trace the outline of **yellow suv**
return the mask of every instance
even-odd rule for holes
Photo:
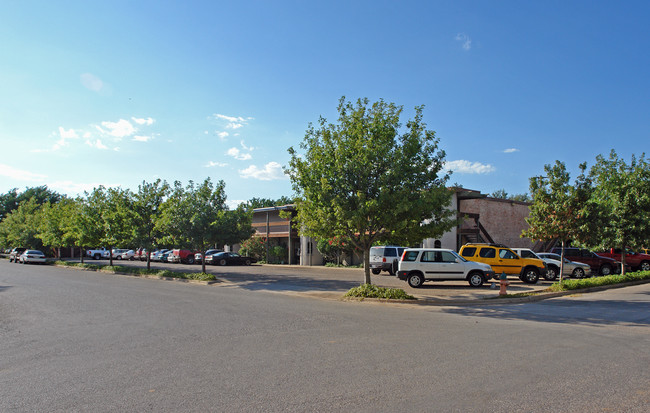
[[[482,262],[490,265],[495,273],[495,277],[502,273],[510,275],[518,275],[521,280],[526,283],[531,284],[536,284],[541,274],[546,274],[546,265],[544,261],[540,259],[530,258],[522,258],[509,248],[499,244],[473,244],[469,243],[462,246],[459,253],[463,257],[472,261]]]

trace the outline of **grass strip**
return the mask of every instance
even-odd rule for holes
[[[143,276],[143,275],[183,279],[203,281],[215,281],[216,279],[214,274],[191,272],[180,272],[168,270],[160,270],[126,266],[114,265],[115,266],[105,265],[91,264],[63,261],[55,261],[54,265],[58,266],[80,268],[93,271],[103,272],[117,274],[124,274],[138,276]]]

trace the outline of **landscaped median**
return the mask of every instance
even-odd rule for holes
[[[214,274],[191,272],[182,272],[167,270],[160,270],[116,265],[112,266],[108,265],[89,264],[76,262],[62,261],[55,261],[52,265],[71,268],[77,268],[85,270],[127,275],[147,277],[169,278],[200,281],[216,281],[217,279]]]
[[[501,295],[491,298],[514,298],[544,296],[554,296],[569,292],[578,291],[582,292],[597,291],[609,287],[611,288],[622,287],[650,281],[650,271],[627,273],[624,275],[619,274],[579,279],[568,279],[553,284],[547,289],[538,291],[523,293]]]

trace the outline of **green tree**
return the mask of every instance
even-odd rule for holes
[[[590,246],[604,249],[617,247],[624,251],[628,248],[642,248],[650,239],[650,167],[643,153],[638,159],[633,154],[629,165],[612,150],[608,159],[598,154],[595,165],[589,170],[595,186],[592,199],[600,206],[600,212],[598,216],[598,236],[590,241]],[[622,254],[622,272],[625,273],[625,254]]]
[[[36,249],[41,249],[43,246],[43,242],[38,236],[42,215],[41,207],[35,198],[30,198],[21,202],[18,207],[10,212],[0,224],[0,236],[8,246],[15,247],[22,247]]]
[[[38,237],[42,240],[43,244],[55,248],[56,252],[57,258],[61,258],[60,248],[65,247],[74,246],[74,238],[69,230],[69,218],[72,212],[72,205],[75,201],[67,197],[63,197],[60,201],[56,203],[47,202],[41,207],[42,214],[42,218],[40,222]]]
[[[506,199],[515,201],[526,202],[531,202],[531,199],[529,195],[525,193],[523,194],[518,194],[510,195],[503,189],[499,189],[491,194],[490,196],[494,198],[502,199]]]
[[[585,175],[586,163],[579,165],[581,173],[576,180],[574,185],[570,185],[570,175],[567,171],[564,163],[556,161],[555,165],[545,165],[544,169],[547,176],[530,177],[530,189],[533,199],[529,216],[525,219],[530,227],[522,232],[522,237],[547,241],[558,238],[561,243],[562,251],[560,274],[560,283],[562,281],[564,254],[564,247],[569,240],[586,240],[592,229],[592,222],[591,218],[593,214],[592,204],[589,202],[592,188],[590,179]]]
[[[331,239],[322,239],[317,241],[317,248],[326,261],[335,263],[340,266],[342,257],[345,255],[352,257],[354,252],[354,248],[351,243],[347,242],[339,237],[335,237]]]
[[[23,202],[32,198],[35,198],[36,205],[43,205],[48,202],[55,205],[62,197],[61,195],[47,188],[44,184],[43,186],[28,188],[23,192],[19,193],[17,188],[12,189],[5,194],[0,195],[0,220],[4,219],[8,214],[14,210]]]
[[[191,180],[185,188],[179,181],[175,182],[172,192],[161,208],[161,216],[157,226],[163,235],[159,240],[167,244],[201,251],[205,257],[205,251],[215,245],[222,245],[239,242],[252,234],[252,213],[247,212],[241,207],[234,211],[229,211],[226,205],[225,185],[224,181],[218,181],[215,187],[209,178],[199,185],[195,185]],[[205,260],[202,260],[202,271],[205,272]]]
[[[167,198],[170,191],[170,188],[166,181],[162,181],[159,179],[152,183],[148,183],[144,181],[138,186],[138,190],[134,195],[132,207],[135,214],[135,219],[133,224],[134,238],[135,244],[147,250],[147,269],[150,269],[150,252],[153,250],[156,240],[162,236],[155,223],[161,218],[162,205]]]
[[[305,151],[302,155],[292,147],[288,149],[291,157],[287,171],[297,196],[297,222],[302,233],[322,239],[341,237],[348,240],[364,253],[365,282],[370,284],[369,249],[376,242],[398,237],[415,243],[429,237],[438,237],[455,225],[454,212],[448,208],[453,193],[444,187],[449,175],[441,174],[445,153],[438,149],[438,140],[422,120],[423,107],[416,107],[414,119],[407,121],[404,131],[400,122],[402,107],[381,100],[370,105],[368,99],[359,99],[355,106],[342,97],[338,106],[338,124],[328,124],[324,118],[320,118],[318,130],[310,124],[300,148]]]
[[[266,237],[253,236],[241,242],[241,246],[239,251],[241,255],[249,256],[254,258],[259,261],[267,261],[266,252]]]

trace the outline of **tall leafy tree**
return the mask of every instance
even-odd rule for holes
[[[8,246],[38,249],[43,247],[42,241],[38,236],[42,216],[41,205],[39,205],[36,199],[32,197],[21,202],[18,207],[10,212],[0,224],[0,238],[4,239]]]
[[[633,155],[629,164],[612,150],[608,158],[599,155],[590,171],[590,175],[594,182],[595,186],[593,197],[596,203],[601,206],[598,222],[598,238],[591,241],[592,247],[607,248],[617,247],[624,251],[628,248],[640,248],[650,240],[650,167],[643,153],[639,158]],[[625,253],[622,253],[622,271],[625,272]]]
[[[250,213],[246,213],[242,208],[237,211],[229,211],[226,205],[225,183],[219,180],[216,185],[208,178],[203,183],[198,185],[191,181],[185,188],[178,180],[174,185],[170,195],[161,207],[161,216],[157,227],[163,235],[160,240],[164,243],[201,251],[204,255],[207,250],[214,246],[238,242],[249,237],[252,232]],[[205,260],[202,260],[202,271],[205,272]],[[249,228],[246,236],[242,230]]]
[[[153,250],[156,240],[162,236],[157,229],[156,222],[161,218],[162,206],[169,194],[170,188],[167,182],[159,179],[152,183],[148,183],[144,181],[139,185],[138,190],[134,195],[132,207],[135,214],[135,220],[133,224],[134,236],[136,244],[144,248],[149,252]],[[150,269],[150,255],[148,252],[147,257],[147,268]]]
[[[547,176],[530,177],[530,189],[533,199],[529,216],[525,219],[530,227],[522,232],[522,237],[547,241],[557,239],[561,242],[562,252],[560,274],[560,282],[562,281],[564,254],[564,247],[569,240],[586,240],[593,228],[592,224],[593,210],[592,205],[589,201],[592,190],[591,180],[585,175],[586,163],[579,165],[581,172],[573,185],[570,182],[570,176],[564,163],[558,161],[553,165],[545,165],[544,170]]]
[[[55,248],[59,259],[61,255],[60,248],[74,246],[74,238],[69,230],[69,219],[72,215],[72,211],[74,200],[64,196],[60,201],[56,203],[46,202],[42,207],[42,218],[40,224],[38,236],[44,244]]]
[[[439,141],[422,120],[423,106],[415,107],[415,115],[403,129],[400,119],[403,107],[381,100],[370,105],[368,99],[358,99],[355,105],[342,97],[338,106],[338,123],[329,123],[321,117],[317,128],[310,124],[300,148],[305,152],[300,153],[292,147],[288,149],[291,157],[287,171],[297,196],[297,220],[301,233],[323,239],[340,237],[343,242],[351,242],[364,253],[364,280],[370,284],[369,249],[375,242],[398,238],[413,244],[429,237],[438,237],[456,224],[455,213],[448,208],[453,193],[444,187],[449,175],[442,173],[445,153],[437,148]]]

